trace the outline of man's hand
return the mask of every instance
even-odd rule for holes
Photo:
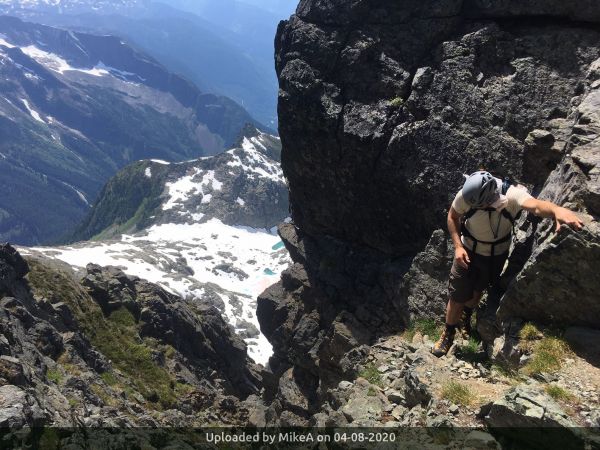
[[[575,213],[568,209],[561,207],[557,207],[554,212],[554,218],[556,226],[556,233],[560,230],[562,224],[566,224],[573,229],[578,231],[582,229],[584,225],[583,223]]]
[[[461,267],[468,269],[469,263],[470,265],[470,260],[467,251],[463,248],[465,247],[458,247],[455,251],[455,262]]]
[[[525,201],[522,206],[526,210],[540,217],[553,218],[556,225],[555,231],[558,232],[560,229],[562,224],[565,224],[578,231],[583,228],[584,224],[574,212],[566,208],[561,207],[551,202],[547,201],[530,198]]]

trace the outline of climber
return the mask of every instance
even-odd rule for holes
[[[432,353],[438,357],[446,354],[452,345],[457,327],[467,334],[471,333],[471,315],[486,289],[497,282],[507,259],[515,217],[522,209],[544,218],[554,218],[557,232],[563,223],[578,231],[584,226],[582,222],[574,212],[550,202],[536,199],[529,194],[524,187],[511,185],[508,180],[503,181],[484,171],[478,171],[467,177],[462,189],[457,194],[449,211],[447,220],[448,228],[455,250],[455,255],[449,278],[449,299],[446,309],[446,327],[440,338],[432,347]]]

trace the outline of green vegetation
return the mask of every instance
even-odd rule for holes
[[[58,384],[62,381],[63,377],[61,371],[57,368],[54,369],[48,369],[46,373],[46,377],[49,381],[53,381],[54,383]]]
[[[519,333],[519,337],[521,340],[530,341],[540,338],[543,336],[539,329],[535,325],[531,323],[526,323],[520,331]]]
[[[377,391],[373,386],[369,386],[369,388],[367,392],[367,396],[375,396],[377,395]]]
[[[423,335],[428,335],[431,340],[437,341],[441,335],[444,326],[431,319],[418,319],[410,324],[410,326],[404,331],[403,336],[406,340],[411,341],[417,331]]]
[[[359,376],[366,379],[370,383],[382,387],[383,385],[381,375],[373,363],[369,363],[360,371]]]
[[[152,177],[147,177],[144,172],[151,165],[147,162],[142,161],[133,164],[118,172],[106,185],[100,194],[98,203],[75,233],[74,238],[78,240],[86,239],[99,240],[105,239],[146,226],[160,204],[164,178],[168,170],[168,166],[152,164]]]
[[[545,390],[553,399],[561,401],[573,401],[575,398],[575,396],[563,388],[557,385],[546,385]]]
[[[553,336],[545,337],[536,343],[533,347],[532,354],[532,358],[523,369],[523,373],[530,375],[538,373],[551,373],[560,370],[562,365],[562,361],[566,356],[570,354],[570,349],[568,345],[563,339]]]
[[[69,305],[81,328],[94,347],[106,356],[130,381],[135,389],[148,401],[155,404],[157,408],[168,408],[173,405],[179,393],[184,392],[186,388],[178,385],[168,372],[154,361],[153,354],[160,352],[165,353],[166,347],[151,339],[140,339],[135,318],[127,309],[122,308],[105,317],[100,308],[88,294],[67,274],[57,269],[51,269],[35,260],[29,259],[30,271],[28,278],[34,293],[50,298],[57,297]],[[80,371],[64,353],[58,361],[67,373],[76,374]],[[112,373],[108,372],[101,375],[107,385],[125,388]],[[91,387],[97,395],[109,404],[113,399],[101,386],[95,385]]]
[[[449,381],[442,386],[442,398],[446,399],[453,403],[460,405],[467,406],[471,405],[475,399],[474,395],[468,386],[458,383],[454,381]]]
[[[404,99],[401,97],[398,96],[390,100],[390,105],[394,107],[399,107],[403,105],[404,103]]]
[[[470,355],[474,355],[478,352],[479,348],[480,341],[476,338],[472,336],[468,340],[467,344],[460,346],[460,349],[461,353]]]
[[[118,384],[119,382],[115,375],[111,372],[105,372],[101,374],[101,377],[106,384],[110,386],[114,386]]]

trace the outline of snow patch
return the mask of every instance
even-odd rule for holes
[[[35,120],[45,124],[46,123],[41,117],[37,111],[33,110],[26,99],[22,98],[21,100],[27,109],[30,114]]]
[[[280,241],[279,236],[271,234],[269,230],[227,225],[216,219],[211,219],[203,223],[155,225],[144,232],[133,235],[123,235],[120,241],[78,244],[74,246],[53,248],[38,248],[32,249],[79,267],[84,267],[91,262],[104,266],[109,265],[120,267],[127,273],[160,285],[168,291],[190,299],[201,298],[204,292],[202,285],[215,285],[221,288],[217,293],[224,303],[223,317],[238,331],[244,329],[244,321],[251,323],[260,330],[256,314],[256,297],[279,279],[278,274],[286,268],[290,259],[274,248]],[[273,350],[264,335],[246,339],[250,356],[258,363],[266,364]],[[181,264],[189,268],[188,274],[182,273]],[[193,218],[204,218],[201,213]]]
[[[145,176],[149,178],[153,177],[152,176],[151,168],[149,167],[148,166],[145,170]]]

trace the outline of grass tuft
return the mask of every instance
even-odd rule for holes
[[[465,406],[471,405],[475,400],[475,396],[469,387],[465,385],[458,383],[454,381],[449,381],[442,386],[442,398],[446,399],[453,403]]]
[[[575,396],[563,388],[557,385],[547,385],[545,388],[546,393],[551,396],[554,400],[565,401],[571,401],[575,399]]]
[[[432,319],[417,319],[409,325],[409,327],[404,331],[403,336],[407,341],[412,341],[412,339],[417,332],[421,333],[423,335],[428,335],[431,340],[437,341],[441,335],[444,327]]]
[[[404,104],[404,100],[403,98],[398,96],[399,97],[396,97],[391,100],[390,101],[390,105],[394,107],[399,107],[403,105]]]
[[[532,358],[525,366],[522,370],[526,375],[531,375],[539,373],[551,373],[560,370],[564,358],[571,353],[569,346],[562,338],[553,337],[545,337],[535,344],[532,351]]]
[[[525,340],[529,341],[537,339],[542,337],[542,334],[538,328],[533,324],[528,322],[522,328],[519,333],[519,337],[521,340]]]
[[[373,386],[369,386],[369,388],[367,392],[367,396],[375,396],[377,395],[377,391]]]
[[[377,369],[377,367],[373,363],[369,363],[360,371],[359,376],[366,379],[370,383],[381,387],[383,386],[382,379],[381,375]]]
[[[58,368],[54,369],[48,369],[46,373],[46,377],[48,380],[58,384],[62,381],[63,377],[63,375],[60,370]]]
[[[480,341],[474,337],[472,335],[468,340],[467,344],[461,346],[460,349],[461,353],[471,355],[475,355],[479,351],[479,347]]]

